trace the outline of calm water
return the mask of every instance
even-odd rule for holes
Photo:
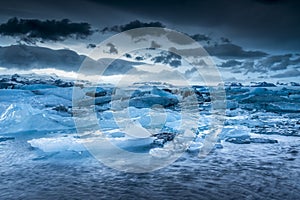
[[[241,144],[224,143],[222,149],[216,149],[202,160],[192,153],[184,155],[169,167],[148,174],[134,174],[120,172],[106,167],[87,153],[68,152],[55,154],[44,154],[34,149],[26,142],[27,138],[20,139],[16,136],[16,140],[8,140],[0,143],[0,172],[1,176],[0,189],[0,199],[81,199],[85,198],[94,199],[181,199],[298,199],[300,195],[300,186],[299,182],[300,172],[300,138],[289,138],[282,136],[275,136],[280,141],[276,144]]]

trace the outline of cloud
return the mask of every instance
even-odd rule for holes
[[[201,59],[196,61],[195,61],[191,63],[191,64],[203,67],[205,67],[209,66],[205,60]]]
[[[208,53],[212,56],[216,56],[222,58],[241,58],[239,59],[246,58],[258,58],[263,57],[268,55],[267,53],[260,51],[247,51],[245,50],[241,47],[237,45],[233,44],[217,44],[213,46],[206,46],[204,47]]]
[[[274,75],[274,77],[286,76],[290,76],[291,71],[283,71],[292,68],[297,68],[298,65],[299,67],[300,62],[300,58],[296,57],[295,59],[293,54],[285,54],[283,55],[274,55],[256,59],[257,58],[251,59],[247,59],[241,62],[240,61],[230,60],[225,62],[218,66],[221,67],[230,67],[236,65],[234,66],[238,66],[233,69],[236,70],[240,70],[244,71],[244,74],[248,74],[250,72],[254,73],[256,72],[261,73],[265,73],[279,71],[283,72],[277,75]],[[297,71],[294,71],[296,75],[294,76],[298,76],[298,75]]]
[[[105,53],[114,54],[118,54],[118,51],[114,44],[110,43],[106,44],[106,46],[110,49]]]
[[[217,66],[224,68],[228,68],[241,65],[242,63],[242,62],[234,60],[229,60],[225,62],[224,62],[220,65]]]
[[[103,58],[97,61],[100,63],[100,66],[106,66],[108,62],[111,65],[108,65],[106,69],[103,73],[102,75],[107,76],[124,74],[129,73],[136,73],[137,71],[135,67],[133,66],[143,64],[139,62],[132,62],[119,59],[114,60],[106,58]]]
[[[91,43],[87,45],[88,50],[90,48],[94,49],[92,48],[96,48],[96,44]]]
[[[129,30],[137,28],[150,27],[156,27],[165,28],[165,24],[164,26],[161,22],[153,22],[145,23],[138,20],[134,20],[136,21],[132,21],[127,24],[123,25],[117,25],[110,27],[106,27],[100,31],[104,33],[107,32],[114,32],[118,33]]]
[[[273,78],[282,78],[295,77],[300,76],[300,71],[296,69],[292,69],[294,70],[291,70],[281,73],[271,76]]]
[[[199,57],[200,56],[206,56],[207,54],[208,53],[210,56],[215,56],[224,59],[248,59],[253,58],[251,59],[260,58],[268,55],[267,53],[260,51],[247,51],[245,50],[241,47],[237,45],[233,44],[215,44],[217,45],[209,46],[204,46],[203,48],[208,52],[207,53],[204,50],[200,48],[180,49],[174,49],[176,48],[169,49],[180,55],[193,56]]]
[[[262,68],[268,69],[274,71],[287,69],[287,67],[293,63],[290,59],[292,56],[292,54],[288,54],[284,55],[277,55],[268,57],[258,62],[257,67]]]
[[[193,67],[192,68],[185,71],[185,75],[186,77],[191,78],[193,74],[195,74],[197,72],[197,68]]]
[[[208,36],[204,34],[195,34],[193,35],[189,35],[190,37],[196,41],[201,42],[201,41],[205,41],[209,43],[212,39]]]
[[[0,25],[0,35],[6,36],[10,36],[15,37],[22,41],[26,43],[35,43],[38,41],[44,42],[45,41],[62,41],[68,38],[85,38],[93,33],[90,24],[86,23],[75,23],[69,22],[71,21],[67,19],[59,20],[47,20],[43,21],[36,19],[26,19],[10,18],[7,22]]]
[[[146,81],[152,81],[165,82],[176,85],[182,83],[186,84],[186,80],[184,78],[181,73],[180,73],[176,70],[168,70],[164,69],[158,72],[138,72],[139,74],[140,79]]]
[[[173,43],[175,43],[181,45],[188,45],[193,43],[194,42],[191,38],[187,37],[183,37],[182,35],[177,33],[178,32],[169,31],[171,32],[166,32],[166,36],[169,41]],[[186,34],[187,36],[189,35],[187,34]]]
[[[291,64],[295,65],[299,65],[300,63],[300,58],[298,57],[297,59],[291,60],[290,59],[291,63]],[[298,56],[299,56],[299,55],[298,54]]]
[[[193,48],[183,49],[179,49],[172,47],[169,49],[172,53],[173,52],[179,55],[185,56],[202,57],[207,55],[207,54],[203,48]]]
[[[154,41],[151,42],[151,47],[149,48],[155,49],[156,48],[160,48],[161,46],[161,45]]]
[[[248,62],[244,62],[241,66],[241,69],[245,69],[247,71],[244,73],[245,75],[248,74],[250,72],[256,72],[256,69],[254,68],[255,64],[254,61],[246,61]]]
[[[249,42],[253,45],[260,45],[270,48],[276,47],[277,49],[288,48],[300,50],[300,42],[299,38],[300,32],[300,11],[299,13],[300,2],[291,0],[283,1],[277,0],[273,1],[269,0],[249,0],[241,1],[235,0],[231,1],[215,0],[205,1],[189,0],[185,1],[179,0],[167,0],[158,2],[151,0],[145,0],[141,2],[137,1],[117,0],[89,0],[101,5],[105,5],[140,17],[146,19],[154,19],[163,20],[171,24],[175,24],[180,27],[188,26],[191,27],[201,27],[221,31],[232,38],[234,37]]]
[[[171,31],[171,32],[164,30],[152,30],[147,32],[137,32],[127,33],[129,34],[133,37],[137,37],[149,34],[158,36],[163,35],[165,35],[168,39],[170,41],[177,44],[182,45],[186,45],[190,44],[194,42],[194,40],[200,42],[205,41],[208,45],[212,39],[208,36],[204,34],[198,34],[190,35],[186,33],[185,34],[189,37],[183,37],[179,34]],[[100,31],[103,33],[109,32],[113,32],[118,33],[125,31],[137,28],[150,27],[165,28],[166,26],[160,22],[151,22],[147,23],[139,21],[140,20],[136,20],[123,25],[117,25],[110,27],[106,27]],[[193,40],[191,40],[190,38],[194,39]]]
[[[220,39],[222,43],[231,43],[231,40],[227,38],[223,37],[220,38]]]
[[[171,66],[176,68],[177,67],[181,66],[182,62],[181,64],[181,56],[171,52],[168,52],[162,51],[159,56],[154,57],[151,59],[154,63],[169,64]]]

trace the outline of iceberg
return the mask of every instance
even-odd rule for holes
[[[192,129],[193,137],[187,152],[199,152],[203,147],[205,138],[209,133],[210,126],[213,116],[211,112],[211,101],[208,87],[202,86],[194,86],[190,89],[177,87],[160,83],[138,84],[128,88],[116,88],[112,85],[93,86],[80,88],[82,95],[72,97],[73,89],[74,84],[68,80],[63,80],[57,77],[31,75],[0,76],[0,83],[10,84],[14,86],[9,89],[0,89],[0,141],[4,143],[9,141],[13,142],[23,135],[28,133],[32,138],[27,142],[33,147],[46,152],[77,151],[75,152],[85,151],[82,141],[92,139],[94,134],[86,134],[82,139],[80,133],[73,135],[76,130],[73,113],[91,106],[96,106],[94,111],[98,121],[93,123],[88,115],[81,117],[87,121],[83,125],[88,129],[94,126],[117,147],[135,153],[148,153],[156,157],[164,157],[172,154],[172,149],[165,148],[174,142],[174,138],[180,133],[183,120],[180,105],[186,94],[194,93],[197,97],[199,110],[193,110],[192,115],[197,116],[198,128]],[[235,83],[226,85],[227,106],[223,130],[218,136],[214,149],[217,149],[227,143],[244,144],[274,144],[280,142],[280,138],[265,138],[266,135],[275,135],[294,137],[299,135],[299,116],[300,104],[299,99],[300,91],[298,86],[278,85],[274,87],[269,84],[257,84],[253,87]],[[72,107],[73,97],[78,102],[78,107]],[[252,133],[258,134],[263,137],[252,136]],[[135,135],[129,135],[133,131],[138,133]],[[147,129],[151,134],[147,135]],[[40,136],[34,136],[37,132]]]
[[[65,137],[46,138],[42,138],[34,139],[28,141],[28,142],[32,147],[37,148],[47,153],[61,152],[66,151],[74,151],[79,152],[86,151],[86,149],[83,144],[80,143],[76,138],[69,136]]]

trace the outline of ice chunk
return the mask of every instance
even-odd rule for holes
[[[191,152],[199,150],[203,147],[203,141],[199,142],[201,141],[193,141],[189,147],[188,150],[189,151]]]
[[[54,108],[58,106],[71,107],[71,101],[67,99],[53,95],[37,95],[33,97],[29,99],[28,99],[27,103],[30,100],[32,107],[41,109],[50,108]]]
[[[37,90],[42,89],[53,88],[57,88],[57,86],[46,84],[32,84],[30,85],[24,85],[20,87],[20,89],[25,90]]]
[[[249,144],[251,143],[250,136],[248,135],[242,135],[244,136],[240,136],[236,137],[238,136],[228,138],[224,141],[229,142],[237,144]]]
[[[74,128],[74,123],[72,118],[68,118],[57,115],[44,112],[41,110],[33,108],[30,104],[19,103],[19,104],[8,104],[1,105],[0,121],[0,133],[12,133],[28,131],[43,131],[47,130],[48,131],[55,130],[70,129]]]
[[[80,143],[76,138],[69,136],[68,137],[64,137],[46,138],[42,138],[29,140],[28,142],[31,146],[39,149],[43,151],[48,153],[51,152],[73,151],[82,152],[82,151],[86,151],[86,149],[83,144]]]
[[[176,95],[172,94],[171,91],[166,90],[168,89],[162,90],[164,89],[159,89],[158,87],[154,86],[151,92],[153,95],[157,95],[162,97],[177,98]]]
[[[290,100],[298,101],[299,103],[300,98],[300,94],[291,94],[293,95],[289,95]]]
[[[266,105],[266,110],[274,112],[282,112],[295,113],[299,113],[300,111],[300,104],[293,103],[289,103],[286,102],[282,103],[273,103]]]
[[[252,83],[251,87],[276,87],[276,85],[272,83],[263,82],[259,82],[255,83],[256,82]]]
[[[107,142],[110,142],[119,148],[123,149],[130,152],[140,153],[144,153],[149,152],[153,145],[154,138],[150,137],[146,138],[119,138],[111,139]]]
[[[18,102],[23,101],[23,100],[28,98],[34,96],[34,93],[30,92],[32,91],[28,91],[13,89],[6,89],[4,90],[0,90],[0,102]]]
[[[179,103],[179,101],[175,98],[164,97],[156,96],[144,96],[142,97],[136,97],[130,100],[129,105],[134,107],[141,108],[149,108],[155,105],[160,105],[164,107],[174,106],[175,105]]]
[[[225,128],[224,127],[221,133],[219,134],[219,138],[226,141],[238,143],[243,142],[243,143],[248,141],[250,137],[250,131],[248,127],[242,126],[229,126]],[[247,142],[250,143],[250,142],[251,141]]]
[[[66,99],[71,101],[72,100],[72,96],[73,88],[71,87],[68,87],[64,88],[51,88],[35,90],[35,94],[44,95],[52,95]]]
[[[172,152],[170,150],[162,148],[154,148],[150,150],[149,154],[153,156],[153,157],[162,158],[167,158],[171,156],[172,154]]]

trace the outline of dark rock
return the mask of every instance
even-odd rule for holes
[[[69,112],[69,109],[66,107],[62,105],[60,105],[52,109],[58,112]]]
[[[241,136],[239,137],[234,137],[228,138],[224,141],[236,144],[249,144],[251,143],[250,136]]]
[[[166,142],[171,141],[175,138],[176,134],[177,133],[165,132],[160,132],[162,133],[155,134],[152,136],[157,138],[153,141],[153,144],[160,146],[163,146]]]
[[[86,95],[92,97],[99,97],[104,96],[108,93],[105,91],[101,91],[97,92],[86,92]]]
[[[54,85],[55,85],[59,87],[73,87],[74,85],[74,83],[72,82],[66,82],[60,79],[54,81]]]

